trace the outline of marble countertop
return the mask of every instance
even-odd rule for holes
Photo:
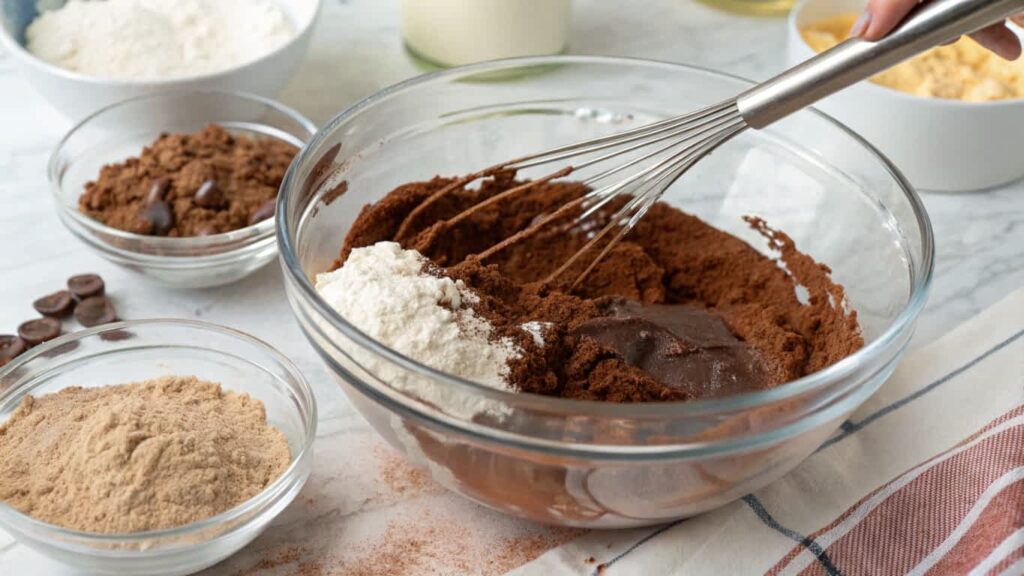
[[[15,72],[11,59],[0,52],[0,254],[0,332],[7,332],[33,314],[29,304],[34,298],[58,288],[71,273],[93,271],[104,275],[123,318],[166,317],[199,318],[236,327],[271,343],[293,359],[314,386],[321,414],[315,472],[298,500],[256,542],[208,574],[284,574],[286,570],[319,569],[315,559],[340,547],[358,546],[359,532],[344,520],[372,508],[398,507],[393,493],[409,493],[400,485],[391,487],[391,497],[346,475],[346,467],[374,466],[391,476],[404,465],[379,449],[373,433],[349,405],[297,328],[284,297],[280,269],[273,265],[230,287],[200,290],[173,290],[149,283],[100,259],[78,242],[58,223],[44,172],[50,151],[71,124],[48,107]],[[621,55],[691,63],[761,80],[784,68],[784,20],[751,18],[724,13],[686,0],[642,0],[630,3],[576,0],[570,52]],[[932,295],[918,325],[915,346],[932,340],[1024,284],[1024,181],[998,189],[973,194],[922,195],[935,228],[937,258]],[[403,51],[398,28],[397,0],[327,0],[308,58],[280,98],[320,124],[356,100],[384,86],[420,72]],[[525,525],[498,516],[430,487],[421,487],[413,471],[403,471],[406,484],[416,484],[416,507],[439,501],[466,514],[483,516],[482,525],[509,538],[565,540],[574,533]],[[64,575],[74,573],[15,542],[0,529],[0,574]],[[370,448],[359,453],[375,455],[370,462],[351,462],[344,447],[356,444]],[[508,569],[525,559],[513,555],[503,564],[489,567],[491,574]]]

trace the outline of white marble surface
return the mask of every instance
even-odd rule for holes
[[[283,296],[279,269],[274,265],[231,287],[205,290],[172,290],[146,283],[96,257],[61,227],[50,199],[44,170],[49,152],[70,124],[49,109],[14,72],[10,58],[0,53],[0,332],[8,332],[33,313],[29,304],[37,296],[59,288],[70,273],[92,271],[104,274],[123,318],[166,317],[200,318],[232,326],[267,340],[292,358],[313,384],[322,414],[314,475],[302,495],[255,544],[208,574],[345,573],[319,563],[320,554],[347,552],[356,555],[364,532],[349,520],[371,510],[397,514],[443,508],[481,517],[480,524],[514,545],[535,535],[552,536],[547,530],[512,522],[428,487],[383,489],[363,483],[349,470],[372,465],[383,471],[402,466],[376,450],[373,434],[349,406],[297,329]],[[782,19],[747,18],[718,12],[687,0],[641,0],[633,2],[576,1],[570,52],[633,56],[692,63],[753,78],[765,78],[783,66],[785,37]],[[931,299],[919,322],[916,344],[932,340],[1024,284],[1024,182],[988,192],[958,195],[924,195],[937,239],[937,263]],[[280,99],[321,123],[352,102],[388,84],[419,73],[401,48],[396,0],[325,0],[325,9],[308,58]],[[0,574],[53,575],[73,573],[16,543],[0,530]],[[513,563],[514,559],[484,568],[474,564],[462,572],[494,572]],[[479,557],[481,551],[453,549],[447,553]],[[351,461],[352,453],[375,454],[369,461]],[[288,556],[289,546],[301,546],[296,557]]]

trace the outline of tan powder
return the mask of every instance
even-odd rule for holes
[[[11,418],[0,426],[0,500],[42,521],[77,530],[102,533],[131,533],[179,526],[221,513],[258,494],[286,469],[291,459],[286,437],[267,423],[263,403],[246,395],[223,390],[220,385],[192,377],[170,376],[144,382],[93,388],[72,387],[37,398],[27,396]]]

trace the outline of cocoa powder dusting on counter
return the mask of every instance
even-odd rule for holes
[[[406,459],[389,447],[376,447],[374,451],[378,464],[378,475],[391,495],[404,498],[430,493],[443,493],[444,489],[432,479],[427,471],[411,465]]]
[[[396,239],[402,220],[424,201],[456,179],[439,177],[400,186],[373,205],[365,206],[348,233],[335,267],[342,265],[352,249],[391,239],[424,254],[452,277],[463,281],[481,297],[474,309],[494,326],[499,336],[512,338],[525,353],[510,363],[510,382],[521,391],[579,399],[618,402],[683,400],[775,386],[821,369],[858,350],[863,344],[855,312],[847,309],[843,288],[831,280],[829,269],[799,251],[789,237],[756,218],[747,220],[779,254],[778,261],[763,254],[745,242],[667,204],[658,203],[570,295],[564,286],[545,284],[542,280],[589,240],[587,234],[567,223],[554,222],[482,263],[473,257],[587,191],[584,185],[574,182],[547,183],[493,204],[455,223],[450,219],[467,207],[522,183],[506,172],[482,182],[478,189],[459,188],[429,204],[409,225],[409,233]],[[730,389],[669,385],[629,362],[620,349],[597,342],[587,324],[633,305],[684,304],[726,326],[736,340],[737,350],[750,349],[758,366],[729,373],[734,380],[748,373],[759,376]],[[679,348],[731,370],[735,367],[709,355],[714,350],[686,334],[667,334],[653,350],[668,359]],[[520,326],[528,321],[549,323],[541,346]],[[798,285],[808,292],[806,304],[797,295]],[[597,214],[598,220],[609,215],[614,205]],[[694,371],[694,379],[707,372]]]
[[[545,528],[516,536],[490,538],[473,532],[457,519],[443,514],[435,516],[432,512],[425,511],[415,520],[397,520],[390,522],[381,535],[364,544],[355,558],[337,565],[335,573],[350,576],[416,576],[424,574],[472,574],[482,576],[498,576],[535,559],[545,552],[570,541],[585,533],[583,529]]]
[[[344,564],[339,572],[348,576],[414,576],[429,572],[424,569],[433,564],[443,565],[454,574],[470,574],[471,567],[468,557],[468,541],[470,537],[468,529],[457,525],[424,526],[413,523],[394,522],[389,525],[380,541],[374,541],[372,548],[368,547],[354,562]]]
[[[136,157],[103,167],[95,181],[87,183],[79,202],[80,212],[111,227],[138,234],[178,237],[203,236],[236,230],[273,216],[274,203],[284,174],[298,150],[295,146],[273,138],[251,137],[233,134],[218,125],[210,125],[193,134],[163,134]]]
[[[305,549],[297,547],[290,547],[277,552],[274,555],[266,557],[260,560],[248,570],[242,572],[236,573],[236,576],[257,572],[276,569],[280,567],[298,563],[302,556],[306,553]]]
[[[498,552],[491,561],[491,565],[496,574],[502,574],[534,560],[546,552],[552,549],[567,543],[585,534],[586,530],[571,528],[552,528],[549,534],[534,534],[508,538],[502,541]]]

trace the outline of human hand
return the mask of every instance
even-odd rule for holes
[[[877,40],[888,34],[921,0],[869,0],[867,8],[854,25],[849,35],[867,40]],[[1003,23],[998,23],[974,32],[970,36],[981,44],[1007,60],[1014,60],[1020,56],[1022,50],[1020,38]],[[1019,25],[1024,26],[1024,12],[1011,19]]]

